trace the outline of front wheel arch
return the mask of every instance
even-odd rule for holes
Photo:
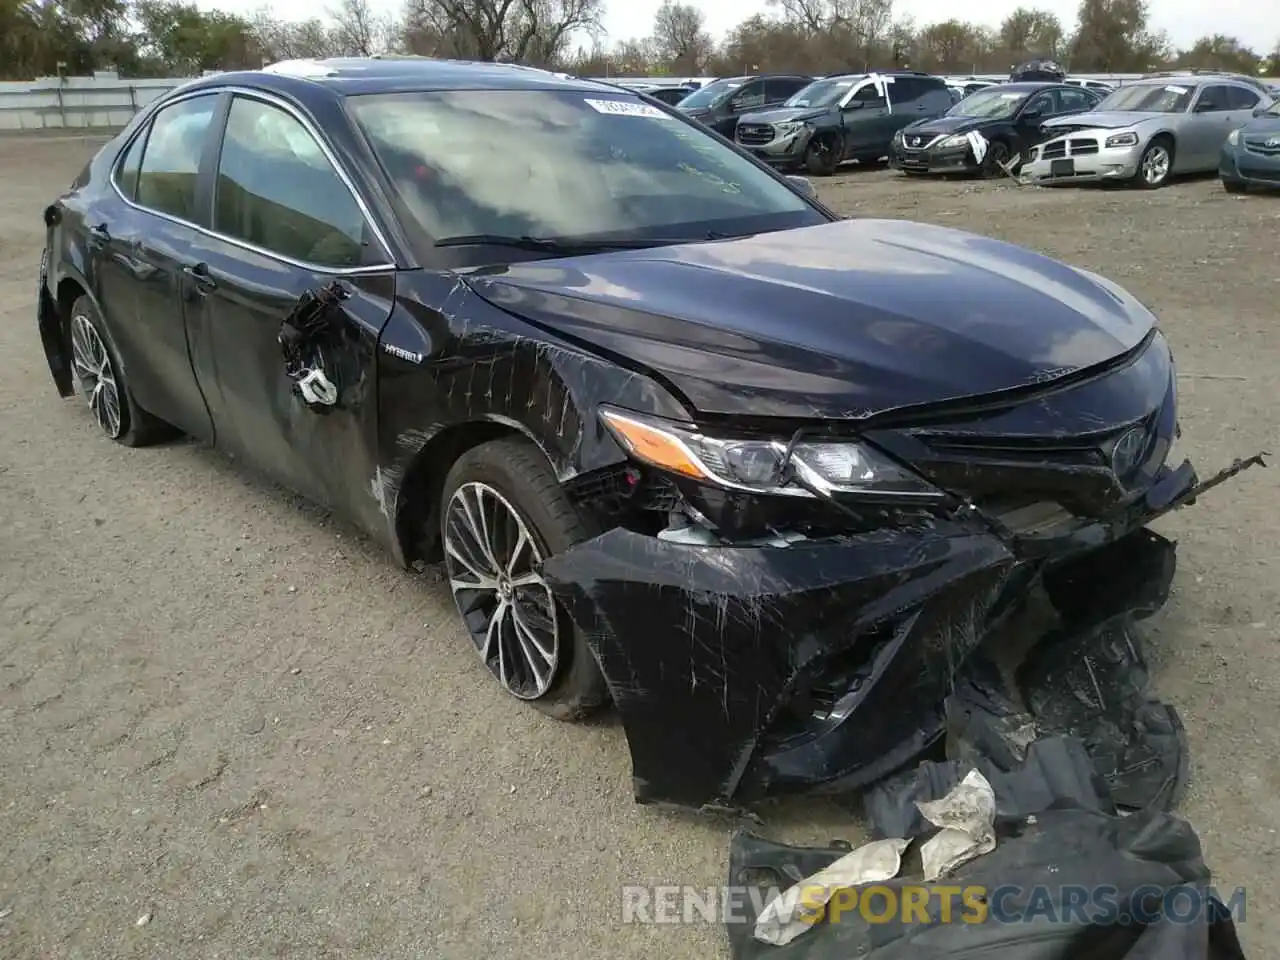
[[[394,533],[397,550],[406,566],[418,561],[429,564],[443,561],[443,551],[438,535],[438,507],[445,480],[455,463],[470,450],[492,441],[502,439],[524,439],[532,442],[542,453],[554,471],[560,473],[545,448],[525,426],[515,421],[491,419],[454,424],[434,434],[409,461],[396,499]]]

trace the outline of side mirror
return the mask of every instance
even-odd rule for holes
[[[1269,106],[1258,106],[1253,109],[1252,115],[1255,119],[1266,115],[1269,109]]]
[[[1038,120],[1044,116],[1044,110],[1040,108],[1026,110],[1021,114],[1020,119],[1025,122],[1029,122]]]
[[[816,191],[811,181],[807,177],[792,175],[788,175],[787,180],[800,192],[806,196],[812,198],[816,197]]]
[[[1213,101],[1200,100],[1197,104],[1194,110],[1195,113],[1213,112],[1219,109]]]
[[[854,100],[846,104],[842,109],[846,111],[861,109],[865,106],[863,101]]]

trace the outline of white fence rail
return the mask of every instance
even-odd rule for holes
[[[32,81],[0,82],[0,131],[28,131],[105,128],[110,129],[123,127],[141,106],[184,82],[188,78],[122,79],[112,72],[100,72],[91,77],[43,78]],[[1140,78],[1138,74],[1081,74],[1073,76],[1116,84]],[[1280,79],[1265,79],[1267,83],[1280,84]],[[1004,78],[994,75],[983,79],[999,80]],[[623,78],[608,78],[615,82]]]

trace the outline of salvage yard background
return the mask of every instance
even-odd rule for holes
[[[469,648],[440,579],[400,573],[381,552],[293,496],[248,478],[217,454],[188,442],[132,452],[102,438],[80,404],[58,401],[40,349],[34,318],[42,207],[69,183],[99,142],[80,138],[0,138],[0,754],[0,958],[216,957],[482,957],[712,958],[727,953],[718,926],[621,926],[622,885],[723,883],[728,846],[727,824],[633,805],[624,737],[612,719],[579,728],[552,722],[500,693]],[[1205,474],[1261,448],[1277,451],[1280,197],[1228,197],[1215,180],[1180,183],[1158,192],[1029,189],[1006,183],[905,182],[887,171],[864,171],[819,182],[820,196],[844,214],[916,219],[991,234],[1102,273],[1126,286],[1156,311],[1178,355],[1185,448]],[[1242,934],[1251,957],[1273,956],[1280,939],[1280,760],[1280,504],[1274,471],[1253,470],[1157,526],[1181,542],[1174,600],[1148,627],[1157,692],[1180,708],[1190,734],[1194,780],[1182,808],[1198,829],[1219,885],[1250,891]],[[790,840],[859,839],[859,824],[833,804],[801,801],[766,811],[766,832]]]

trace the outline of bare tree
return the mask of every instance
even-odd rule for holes
[[[409,0],[406,12],[405,41],[412,52],[490,60],[507,59],[532,65],[554,64],[567,53],[570,41],[575,33],[598,30],[603,0]]]
[[[1056,60],[1060,56],[1064,32],[1061,22],[1052,12],[1024,7],[1018,7],[1002,23],[998,33],[998,41],[1003,53],[1007,53],[1012,60],[1020,61],[1030,56],[1040,56]]]
[[[652,42],[654,54],[670,65],[670,69],[676,74],[696,74],[702,69],[714,48],[712,39],[706,30],[704,16],[700,10],[692,5],[671,0],[663,0],[654,18]]]
[[[352,56],[371,56],[386,49],[390,32],[390,23],[373,12],[368,0],[340,0],[339,4],[329,12],[333,24],[333,42],[341,54]]]

